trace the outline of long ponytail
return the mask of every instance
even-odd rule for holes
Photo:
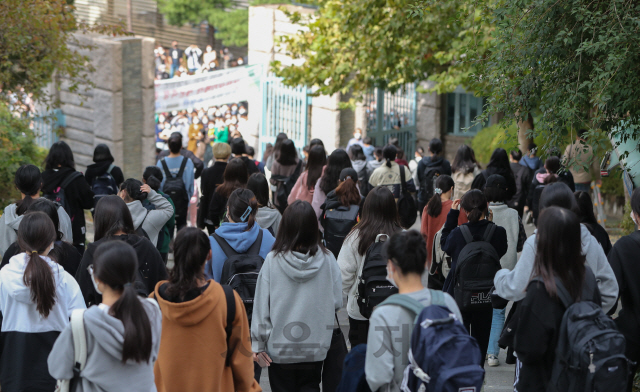
[[[42,317],[47,318],[56,302],[56,287],[53,272],[48,264],[40,255],[47,254],[51,246],[56,239],[56,229],[50,218],[44,212],[33,212],[25,215],[20,223],[18,230],[18,244],[22,251],[26,252],[27,256],[27,262],[23,277],[24,285],[30,288],[31,296],[31,300],[36,303],[36,308]]]
[[[427,204],[427,214],[432,217],[438,217],[442,211],[442,206],[441,195],[449,191],[454,188],[454,181],[450,176],[442,174],[436,179],[435,184],[434,194]]]
[[[109,314],[123,322],[124,330],[124,338],[122,352],[122,363],[131,360],[138,362],[149,362],[151,356],[152,344],[151,324],[148,316],[134,286],[138,268],[138,264],[136,252],[132,246],[122,241],[113,241],[101,244],[96,250],[97,257],[94,261],[94,276],[114,290],[122,293],[120,297],[109,309]]]

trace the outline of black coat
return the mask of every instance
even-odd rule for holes
[[[89,245],[84,254],[80,265],[76,273],[75,277],[79,285],[86,303],[87,307],[96,304],[100,304],[102,300],[102,295],[97,293],[92,283],[88,268],[93,263],[95,251],[99,245],[109,241],[124,241],[133,246],[138,258],[138,266],[143,287],[135,286],[141,294],[148,294],[154,291],[156,285],[159,281],[166,280],[168,276],[164,262],[160,254],[154,245],[146,238],[135,235],[120,235],[116,236],[103,238]]]
[[[512,198],[507,203],[509,207],[515,209],[522,215],[524,207],[525,206],[531,181],[531,171],[528,167],[512,162],[510,165],[515,179],[516,187],[516,192]]]
[[[588,229],[592,235],[593,235],[603,248],[605,255],[608,255],[612,247],[609,235],[605,229],[598,223],[594,223],[582,222]]]
[[[208,218],[212,223],[215,228],[219,227],[221,221],[226,211],[226,207],[228,199],[217,192],[214,192],[209,205],[208,214]]]
[[[224,179],[224,172],[227,166],[227,162],[216,161],[213,165],[202,172],[201,181],[201,195],[198,216],[198,226],[200,229],[204,229],[205,225],[204,221],[207,216],[213,195],[217,186],[223,183]]]
[[[610,264],[616,277],[619,288],[619,295],[622,305],[618,318],[615,320],[618,327],[625,336],[629,344],[640,345],[640,336],[638,332],[640,325],[640,263],[638,263],[638,256],[640,253],[640,231],[636,231],[631,234],[618,239],[607,256]],[[615,307],[608,312],[611,314],[615,312]],[[635,361],[639,359],[630,358]]]
[[[517,383],[517,392],[544,392],[551,377],[551,372],[554,361],[562,319],[566,309],[558,298],[551,298],[545,288],[543,283],[535,281],[529,283],[526,292],[526,297],[520,302],[515,316],[516,320],[513,346],[518,358],[522,363]],[[601,306],[600,293],[597,289],[587,297],[585,293],[582,298],[587,298]],[[585,279],[595,279],[593,273],[587,266]]]
[[[442,230],[441,241],[441,249],[452,258],[451,270],[446,279],[444,284],[443,291],[447,292],[453,296],[453,291],[454,287],[453,282],[458,256],[467,243],[463,236],[462,232],[458,227],[458,219],[460,212],[459,210],[451,209],[448,214],[445,224]],[[503,227],[497,226],[490,243],[495,249],[500,258],[506,254],[508,245],[506,231]],[[472,223],[472,222],[465,223],[469,229],[474,238],[483,236],[489,224],[495,224],[487,219]]]
[[[74,245],[85,244],[86,225],[85,221],[84,210],[91,210],[94,206],[94,195],[84,176],[82,175],[70,183],[65,190],[65,196],[69,205],[70,211],[66,211],[71,219],[72,227],[73,241]],[[56,170],[50,169],[45,170],[42,174],[43,184],[42,192],[45,194],[54,192],[52,191],[60,186],[65,179],[76,170],[66,167],[62,167]]]
[[[50,254],[54,260],[64,268],[66,272],[67,272],[73,276],[75,276],[81,261],[82,256],[74,246],[68,243],[61,241],[56,241],[54,244],[54,249]],[[12,243],[3,256],[2,261],[0,265],[0,269],[7,265],[12,257],[20,253],[20,249],[17,243]]]
[[[86,181],[90,186],[95,178],[106,173],[109,167],[113,163],[108,161],[98,162],[88,166],[85,175]],[[118,187],[125,181],[124,176],[122,170],[118,166],[114,166],[111,172],[111,174],[115,181]]]

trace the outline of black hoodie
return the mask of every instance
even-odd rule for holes
[[[640,325],[640,263],[638,263],[638,255],[640,252],[640,231],[636,231],[629,235],[621,237],[614,245],[607,257],[616,277],[619,289],[619,295],[621,299],[622,307],[616,320],[616,324],[627,340],[629,345],[637,346],[640,345],[640,337],[637,332]],[[615,307],[609,311],[609,314],[615,313]],[[636,361],[640,358],[629,358]]]
[[[86,232],[84,210],[88,210],[94,207],[94,195],[89,186],[84,176],[82,175],[70,183],[65,190],[65,197],[69,205],[70,211],[67,211],[72,223],[73,241],[74,245],[84,245]],[[51,193],[70,175],[76,170],[68,167],[61,167],[57,169],[47,169],[42,173],[43,185],[42,191],[44,194]]]
[[[106,173],[109,167],[113,162],[107,161],[103,161],[101,162],[97,162],[93,164],[88,166],[85,175],[86,181],[90,186],[95,178]],[[122,171],[119,167],[114,165],[111,174],[115,181],[118,187],[124,182],[124,176]]]
[[[88,271],[88,267],[93,264],[94,256],[96,250],[98,246],[106,242],[119,240],[124,241],[133,246],[138,257],[138,265],[140,273],[136,282],[136,287],[139,293],[146,295],[153,292],[157,283],[168,278],[167,270],[160,254],[154,245],[146,238],[135,235],[118,235],[120,236],[106,237],[101,239],[93,243],[89,244],[76,273],[75,278],[79,285],[86,303],[87,307],[96,304],[100,304],[102,300],[102,295],[97,293],[92,282],[91,277]],[[142,286],[137,285],[141,282]]]

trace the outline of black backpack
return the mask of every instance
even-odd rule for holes
[[[111,195],[116,195],[118,192],[118,187],[116,182],[114,178],[111,174],[111,172],[115,166],[112,163],[108,168],[106,172],[99,176],[98,176],[92,181],[91,188],[94,193],[94,208],[100,199],[106,196]]]
[[[326,246],[334,255],[337,258],[343,243],[346,237],[357,222],[359,207],[358,205],[352,205],[348,207],[342,205],[334,209],[327,209],[325,208],[321,217],[321,223],[324,229],[324,238]]]
[[[171,173],[166,163],[165,158],[160,159],[165,175],[165,182],[162,191],[170,197],[174,201],[176,219],[181,216],[187,214],[190,197],[187,193],[186,186],[183,181],[182,177],[187,163],[188,158],[184,157],[183,158],[179,171],[175,177]]]
[[[299,177],[301,173],[302,161],[299,161],[294,172],[290,176],[276,175],[272,175],[271,178],[279,183],[274,197],[278,203],[278,209],[282,212],[288,205],[287,199]]]
[[[375,307],[393,294],[398,293],[398,289],[387,280],[387,262],[386,253],[384,250],[384,242],[380,239],[384,237],[388,240],[389,236],[385,234],[379,234],[376,238],[375,242],[369,247],[366,253],[361,274],[358,279],[357,297],[356,299],[361,315],[366,318],[369,319]]]
[[[402,228],[409,229],[414,224],[417,218],[417,210],[416,201],[407,189],[405,177],[405,166],[399,165],[401,184],[401,193],[398,199],[397,204],[400,221]]]
[[[259,273],[265,260],[259,254],[263,236],[263,232],[261,228],[256,239],[247,252],[242,254],[238,253],[230,246],[226,240],[215,233],[212,235],[224,252],[227,258],[224,263],[221,276],[220,283],[228,285],[238,293],[243,301],[247,314],[250,326],[252,316],[252,312],[256,286]]]
[[[47,199],[52,201],[62,206],[72,220],[73,220],[74,216],[72,213],[68,198],[65,193],[66,189],[71,182],[78,178],[82,176],[81,172],[75,171],[69,174],[62,182],[59,187],[55,188],[52,192],[46,193],[42,196]]]
[[[490,291],[494,285],[495,274],[501,269],[500,258],[496,250],[490,242],[495,232],[497,226],[490,222],[481,240],[475,240],[467,225],[459,226],[466,243],[458,256],[454,279],[454,296],[460,311],[471,311],[481,309],[492,308]]]
[[[623,334],[618,331],[615,322],[605,314],[600,306],[590,300],[583,300],[574,303],[573,299],[560,280],[556,276],[555,281],[558,296],[566,310],[562,318],[551,378],[547,390],[551,392],[614,391],[622,391],[626,390],[630,369],[629,362],[625,355],[626,342]],[[585,280],[581,298],[593,298],[597,285],[595,277],[588,267],[585,272]],[[539,277],[535,277],[532,281],[545,282]]]
[[[418,209],[421,213],[429,200],[433,197],[435,188],[436,188],[435,183],[438,177],[443,174],[444,168],[443,166],[437,166],[435,167],[426,167],[425,170],[419,180],[420,181],[418,193]]]

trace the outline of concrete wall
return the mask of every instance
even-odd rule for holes
[[[307,17],[313,17],[314,10],[306,7],[290,5],[272,5],[253,6],[249,8],[249,35],[248,52],[249,64],[263,64],[265,75],[270,74],[271,62],[276,60],[285,65],[291,65],[300,63],[287,55],[285,49],[278,45],[279,37],[294,34],[303,29],[300,25],[293,24],[280,8],[284,7],[291,12],[298,12]],[[338,107],[340,100],[340,94],[329,97],[323,96],[313,98],[310,119],[310,128],[308,132],[308,139],[319,138],[323,140],[328,153],[341,145],[341,113]],[[250,103],[249,119],[250,123],[253,117],[256,124],[261,121],[261,110],[253,110]],[[257,130],[255,139],[247,138],[248,142],[257,146]]]
[[[91,34],[76,34],[75,38],[84,46],[90,45],[93,50],[79,49],[89,56],[95,70],[89,77],[95,86],[84,86],[78,91],[70,91],[68,80],[61,80],[59,94],[61,109],[66,119],[66,129],[62,139],[68,143],[73,151],[78,170],[84,171],[88,165],[92,163],[93,149],[100,143],[108,144],[116,164],[123,169],[125,177],[140,178],[145,167],[155,163],[154,83],[153,49],[156,41],[150,38],[128,37],[115,38]]]

